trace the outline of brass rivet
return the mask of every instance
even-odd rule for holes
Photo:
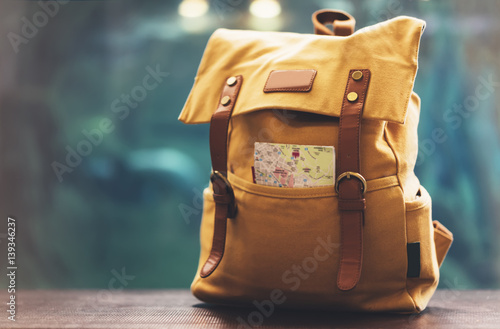
[[[353,102],[357,100],[358,98],[358,94],[355,92],[351,92],[349,93],[348,93],[347,97],[348,101]]]
[[[221,100],[221,104],[225,106],[229,104],[231,100],[232,99],[228,96],[224,96]]]
[[[362,79],[363,75],[364,74],[360,71],[355,71],[354,73],[353,71],[352,78],[357,81],[361,79]]]
[[[231,86],[235,85],[237,81],[236,77],[232,76],[233,77],[228,78],[226,82],[227,82],[227,85]]]

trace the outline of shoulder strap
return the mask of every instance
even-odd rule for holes
[[[360,134],[362,113],[370,78],[370,71],[366,69],[350,70],[343,101],[339,124],[339,132],[337,166],[337,176],[336,187],[338,194],[338,207],[340,215],[341,244],[340,265],[337,280],[337,285],[340,290],[350,290],[356,286],[360,277],[362,265],[363,229],[365,202],[364,195],[366,188],[366,181],[360,173]]]

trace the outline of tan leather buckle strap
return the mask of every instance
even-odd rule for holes
[[[365,180],[360,173],[360,134],[362,113],[370,78],[370,71],[366,69],[350,70],[342,106],[339,124],[339,133],[337,167],[337,185],[341,232],[341,242],[340,263],[337,281],[338,288],[344,291],[352,289],[357,285],[361,274],[363,252],[363,226],[365,204],[364,193],[366,189]]]
[[[210,127],[210,147],[213,172],[211,176],[212,187],[214,191],[213,196],[215,204],[214,231],[212,246],[209,257],[203,266],[200,272],[201,277],[208,277],[216,269],[223,257],[225,246],[227,219],[235,216],[236,208],[233,191],[227,179],[227,145],[229,121],[240,90],[243,79],[242,75],[228,78],[225,84],[220,98],[218,107],[212,116]]]

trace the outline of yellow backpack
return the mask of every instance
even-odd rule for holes
[[[438,284],[440,266],[452,242],[452,234],[431,216],[431,198],[414,173],[418,149],[417,129],[421,100],[412,90],[416,73],[420,38],[425,25],[424,21],[409,17],[398,17],[354,32],[354,17],[344,12],[325,9],[312,15],[316,34],[244,31],[219,29],[210,38],[189,96],[179,119],[187,124],[210,123],[210,146],[212,165],[211,184],[204,192],[204,205],[201,229],[201,252],[198,270],[191,287],[193,294],[202,301],[227,304],[251,305],[263,302],[289,307],[417,313],[425,308]],[[333,32],[325,25],[333,24]]]

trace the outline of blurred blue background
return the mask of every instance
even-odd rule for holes
[[[500,288],[500,130],[500,20],[500,1],[434,0],[352,0],[275,1],[271,0],[181,0],[175,1],[79,1],[56,5],[52,2],[0,1],[0,145],[1,149],[0,186],[0,264],[6,259],[6,216],[17,218],[18,287],[26,288],[107,288],[118,272],[128,276],[121,284],[127,288],[188,288],[195,272],[199,249],[200,195],[209,177],[208,125],[186,126],[176,121],[191,87],[208,37],[218,27],[312,33],[311,14],[319,8],[345,9],[357,18],[357,29],[400,15],[411,15],[428,21],[420,52],[420,64],[415,89],[422,99],[421,125],[419,129],[420,151],[416,172],[433,198],[433,215],[454,233],[455,241],[442,269],[441,288]],[[488,93],[476,95],[478,85],[487,86]],[[0,280],[7,281],[2,265]]]

